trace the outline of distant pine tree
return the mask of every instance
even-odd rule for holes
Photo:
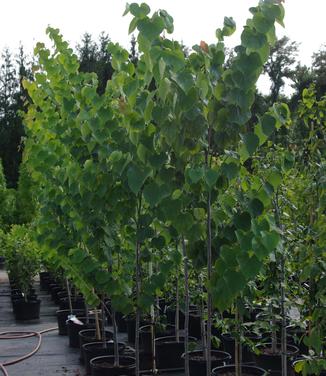
[[[31,77],[31,72],[26,61],[27,59],[22,46],[21,45],[15,62],[9,50],[5,49],[1,57],[2,62],[0,68],[0,158],[2,159],[4,171],[6,178],[8,188],[16,188],[19,174],[19,167],[22,157],[22,139],[25,133],[20,114],[20,111],[24,111],[27,98],[27,94],[25,90],[22,86],[22,80],[26,77]]]
[[[99,94],[104,93],[107,81],[112,77],[113,70],[111,64],[111,56],[107,50],[107,45],[110,40],[108,35],[102,32],[99,37],[98,43],[92,39],[92,35],[88,33],[85,33],[82,38],[81,43],[77,45],[76,49],[80,64],[80,71],[85,72],[94,72],[97,74],[99,83],[98,86],[98,90]]]

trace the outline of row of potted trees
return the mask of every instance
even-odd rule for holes
[[[287,374],[289,347],[287,343],[288,311],[286,296],[288,234],[283,213],[286,203],[283,186],[291,174],[293,154],[276,140],[289,129],[290,115],[286,104],[276,104],[255,122],[249,111],[254,101],[255,85],[275,39],[275,22],[283,24],[284,10],[280,1],[264,0],[251,10],[252,15],[241,34],[241,45],[235,49],[235,57],[227,63],[224,39],[235,31],[233,18],[225,18],[223,27],[216,32],[217,43],[209,45],[202,41],[187,57],[179,43],[165,36],[173,31],[173,19],[165,10],[151,14],[147,4],[128,4],[125,12],[132,15],[129,31],[137,30],[140,55],[137,62],[130,61],[126,50],[114,43],[107,45],[115,72],[103,95],[98,95],[96,74],[79,72],[78,60],[57,29],[47,28],[54,47],[48,50],[44,44],[38,43],[35,50],[38,61],[34,81],[24,83],[32,101],[25,119],[28,134],[25,157],[39,189],[39,214],[37,236],[44,253],[59,265],[89,305],[108,312],[112,320],[113,356],[96,360],[109,374],[124,374],[117,332],[120,313],[134,315],[135,373],[139,375],[144,354],[141,339],[148,330],[151,345],[145,353],[159,362],[160,349],[168,343],[189,376],[190,364],[194,359],[202,364],[201,372],[209,376],[213,367],[220,359],[213,350],[215,314],[225,324],[228,310],[232,307],[231,318],[234,322],[230,341],[234,352],[232,369],[215,369],[215,374],[258,374],[263,371],[241,365],[247,348],[241,349],[244,337],[255,338],[245,316],[248,301],[252,316],[258,302],[269,309],[269,316],[262,315],[270,346],[265,346],[257,360],[274,354],[281,363],[282,375]],[[154,334],[158,334],[160,298],[173,300],[175,335],[154,341]],[[191,353],[192,331],[191,305],[195,301],[202,347],[197,353]],[[106,335],[101,336],[99,312],[95,309],[96,338],[106,346]],[[315,355],[323,361],[323,336]],[[65,292],[70,296],[69,282]],[[275,360],[267,369],[277,366]],[[180,326],[184,314],[183,331]],[[150,327],[140,330],[145,323]]]

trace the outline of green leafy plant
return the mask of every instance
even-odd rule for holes
[[[40,269],[41,259],[39,249],[34,239],[34,232],[33,228],[25,226],[14,225],[4,238],[4,245],[6,266],[10,279],[18,289],[20,289],[25,299],[27,299],[35,277]]]

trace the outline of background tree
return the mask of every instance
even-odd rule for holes
[[[111,56],[107,49],[107,46],[110,41],[109,35],[102,32],[100,35],[97,42],[92,39],[92,35],[86,32],[83,36],[81,43],[76,46],[77,53],[81,72],[94,72],[97,74],[99,83],[98,84],[98,88],[97,90],[99,94],[103,94],[105,90],[106,84],[109,79],[111,79],[113,71],[111,64]]]
[[[19,167],[22,157],[22,138],[24,135],[24,130],[21,117],[19,112],[24,110],[27,97],[26,92],[21,83],[24,78],[30,78],[31,72],[27,58],[21,45],[18,54],[14,62],[11,52],[6,48],[2,55],[2,63],[0,67],[0,157],[3,162],[3,167],[7,182],[7,186],[11,188],[16,188],[19,174]]]
[[[291,97],[289,104],[291,111],[295,111],[298,105],[298,103],[301,98],[303,90],[309,87],[314,81],[314,74],[311,68],[306,66],[307,65],[302,65],[299,63],[296,67],[293,73],[292,82],[291,87],[295,90],[292,96]]]
[[[269,101],[270,103],[274,103],[279,97],[280,92],[283,87],[285,83],[284,79],[288,79],[292,80],[294,75],[294,64],[295,64],[298,51],[298,43],[290,40],[288,37],[285,36],[280,39],[276,41],[275,46],[271,48],[271,53],[269,58],[267,62],[264,67],[264,71],[269,77],[271,81],[271,91]]]
[[[312,59],[313,59],[312,64],[312,69],[315,76],[315,85],[316,90],[317,98],[319,98],[324,95],[325,95],[326,91],[326,45],[324,45],[319,51],[313,54]]]

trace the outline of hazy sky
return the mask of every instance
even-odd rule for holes
[[[30,52],[37,41],[48,41],[45,32],[47,25],[60,28],[65,39],[70,41],[74,47],[82,35],[86,30],[96,36],[102,31],[107,32],[113,41],[117,41],[126,46],[129,44],[128,26],[131,19],[130,15],[122,17],[126,2],[125,0],[31,0],[27,1],[19,0],[3,0],[0,6],[0,51],[7,45],[12,50],[16,49],[20,41],[26,48],[26,52]],[[238,44],[241,27],[249,16],[248,8],[257,4],[258,0],[146,0],[153,10],[165,8],[173,17],[175,22],[174,38],[182,41],[189,47],[204,40],[209,43],[215,41],[215,30],[222,25],[224,16],[232,16],[237,24],[238,32],[228,40],[230,46]],[[326,41],[326,28],[325,24],[326,6],[326,0],[285,0],[286,16],[285,21],[286,29],[278,28],[278,35],[282,37],[285,33],[290,39],[301,43],[299,59],[306,64],[310,65],[312,53],[320,48]]]

